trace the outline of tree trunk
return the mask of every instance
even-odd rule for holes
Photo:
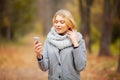
[[[91,37],[90,32],[91,34],[90,30],[91,32],[90,25],[90,15],[91,11],[90,8],[92,4],[93,0],[86,0],[86,7],[83,6],[83,1],[81,0],[79,0],[79,7],[81,15],[81,25],[80,30],[85,40],[87,49],[90,54],[91,52],[91,42],[90,35]]]
[[[6,28],[6,37],[7,41],[10,41],[11,39],[11,30],[10,19],[9,15],[10,17],[10,11],[11,13],[10,9],[11,10],[9,1],[6,1],[5,7],[4,16],[3,15],[4,19],[4,25]]]
[[[44,24],[45,28],[45,33],[47,34],[50,30],[52,26],[53,23],[52,22],[53,17],[55,13],[59,8],[60,10],[59,4],[61,7],[62,0],[61,1],[59,0],[46,0],[46,6],[47,4],[46,9],[45,14],[46,12]],[[64,5],[63,3],[62,5]]]
[[[86,24],[87,30],[86,28],[87,33],[86,37],[87,39],[86,38],[87,42],[87,45],[89,53],[91,53],[91,35],[90,22],[91,9],[90,8],[93,2],[93,0],[86,0],[86,5],[87,3],[86,8]]]
[[[1,2],[0,0],[0,43],[1,41],[2,36],[1,38],[1,32],[2,20],[2,10],[3,12]]]
[[[0,0],[0,42],[2,38],[2,34],[1,30],[3,26],[3,16],[5,8],[4,10],[6,2],[6,1],[7,0]]]
[[[40,11],[39,11],[39,17],[40,17],[40,20],[42,22],[42,25],[43,25],[43,29],[46,35],[50,30],[52,26],[52,19],[56,11],[59,9],[64,8],[64,5],[65,3],[63,3],[63,0],[38,0],[39,3],[38,5],[39,5]],[[62,4],[62,7],[61,7]],[[63,3],[63,4],[62,3]],[[40,5],[39,5],[40,4]]]
[[[1,26],[0,26],[0,43],[1,43],[2,36],[1,36]],[[1,21],[0,21],[1,22]],[[0,24],[1,25],[1,24]]]
[[[103,23],[102,32],[100,46],[99,56],[106,55],[107,56],[111,56],[110,47],[111,40],[112,28],[112,16],[111,12],[110,8],[111,10],[110,0],[104,0],[104,9],[103,20],[104,22]]]
[[[116,11],[115,11],[119,21],[120,21],[120,0],[115,0],[116,2],[115,3],[115,7]],[[119,53],[118,51],[119,54],[118,63],[118,65],[117,72],[120,73],[120,42],[119,40],[118,46]],[[119,35],[119,39],[120,39],[120,33]],[[119,22],[119,26],[120,28],[120,24]],[[120,32],[120,29],[119,30]]]
[[[11,40],[11,29],[10,25],[8,26],[7,27],[6,33],[7,41],[9,41]]]
[[[81,15],[81,25],[80,30],[84,38],[86,36],[84,36],[86,33],[85,29],[85,25],[86,21],[85,18],[86,14],[85,16],[85,11],[83,7],[83,3],[82,0],[79,0],[79,7]]]
[[[51,1],[51,0],[38,0],[39,4],[38,4],[40,9],[40,11],[38,12],[39,14],[38,16],[40,18],[40,21],[41,21],[43,28],[44,31],[46,36],[50,30],[51,27],[52,27],[52,18],[55,10],[56,11],[56,8],[57,6],[56,6],[58,4],[54,5],[54,3],[57,3],[56,1],[53,0]],[[40,4],[40,5],[39,5]]]

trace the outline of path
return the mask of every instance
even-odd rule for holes
[[[33,50],[33,41],[32,39],[34,35],[33,34],[29,34],[28,37],[23,40],[23,44],[19,45],[19,44],[16,45],[14,44],[6,46],[1,46],[0,49],[0,80],[47,80],[47,72],[44,72],[40,71],[40,70],[37,63],[35,54]],[[112,58],[115,60],[113,60],[110,58],[105,58],[107,57],[100,58],[96,56],[91,55],[87,55],[87,66],[85,70],[81,73],[81,80],[117,80],[116,77],[118,77],[119,80],[120,78],[118,74],[118,76],[113,75],[112,74],[112,72],[114,73],[116,69],[116,63],[117,59],[116,58]],[[111,63],[109,62],[114,61]],[[111,78],[111,75],[113,76]],[[107,64],[110,63],[109,65]],[[104,63],[103,61],[104,59]],[[105,62],[106,61],[108,62]],[[110,65],[112,66],[109,66]]]

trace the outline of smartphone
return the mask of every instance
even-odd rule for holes
[[[32,37],[35,39],[33,40],[39,42],[39,40],[40,40],[38,36]]]

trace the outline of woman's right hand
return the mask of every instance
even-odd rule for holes
[[[34,50],[37,55],[37,57],[41,59],[42,57],[42,50],[43,48],[42,43],[41,43],[38,41],[34,41]]]

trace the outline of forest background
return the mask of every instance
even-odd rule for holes
[[[40,71],[38,65],[36,61],[36,56],[33,50],[33,37],[35,36],[39,36],[42,43],[44,44],[45,39],[47,34],[52,26],[52,18],[56,11],[60,9],[66,9],[70,11],[73,15],[77,24],[77,31],[81,32],[86,42],[87,52],[87,64],[86,68],[81,74],[81,76],[82,80],[96,80],[94,79],[101,80],[120,80],[120,0],[1,0],[0,3],[0,76],[0,80],[28,80],[26,79],[33,80],[46,80],[47,78],[47,72],[44,72]]]

